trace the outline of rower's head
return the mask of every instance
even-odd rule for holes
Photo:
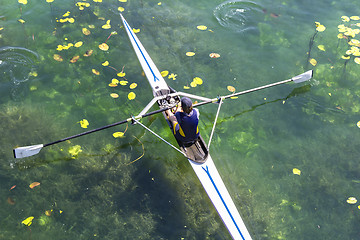
[[[192,111],[193,108],[191,99],[187,97],[183,97],[182,99],[181,97],[181,106],[184,112],[188,114]]]

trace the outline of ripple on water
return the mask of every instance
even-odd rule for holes
[[[9,95],[14,99],[16,99],[22,95],[23,95],[22,91],[20,87],[21,83],[28,81],[30,79],[32,70],[33,70],[35,62],[38,58],[38,54],[28,49],[20,47],[12,47],[8,46],[0,48],[0,92],[2,97],[4,97],[6,92],[11,94]]]
[[[217,6],[214,10],[214,15],[218,21],[219,24],[236,32],[243,32],[251,30],[258,30],[257,24],[264,19],[264,14],[263,7],[255,2],[251,1],[233,0],[228,1],[224,2]]]

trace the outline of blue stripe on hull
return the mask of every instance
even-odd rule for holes
[[[136,44],[139,50],[142,55],[143,58],[147,64],[154,78],[154,82],[159,81],[160,81],[156,76],[151,67],[142,50],[140,47],[140,46],[136,40],[136,37],[135,39],[134,34],[132,30],[129,25],[128,25],[126,21],[122,21],[124,22],[124,24],[128,30],[131,35],[132,38]]]
[[[240,229],[231,213],[220,192],[217,187],[212,177],[208,168],[208,166],[206,166],[206,170],[203,166],[202,168],[207,174],[215,189],[223,204],[231,218],[233,222],[241,236],[243,240],[245,240],[245,239]]]

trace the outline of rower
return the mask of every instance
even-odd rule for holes
[[[174,113],[167,109],[166,114],[173,127],[174,134],[178,141],[187,146],[193,144],[199,137],[199,131],[198,127],[199,117],[199,112],[197,108],[193,109],[192,103],[191,99],[187,97],[183,97],[181,100],[180,105],[176,107]]]

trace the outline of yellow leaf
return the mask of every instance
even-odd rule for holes
[[[347,203],[352,204],[353,204],[357,203],[357,199],[354,197],[350,197],[347,199]]]
[[[3,27],[0,27],[0,31],[4,29]]]
[[[171,73],[173,74],[171,74],[167,77],[170,79],[176,80],[177,74]]]
[[[162,77],[166,77],[169,73],[169,72],[165,70],[166,71],[162,71],[161,74]]]
[[[119,2],[127,2],[127,0],[119,0]]]
[[[122,132],[115,132],[114,134],[113,132],[113,137],[116,138],[120,138],[124,137],[124,133]]]
[[[89,124],[89,122],[85,119],[81,120],[79,122],[82,128],[87,128]]]
[[[339,33],[337,36],[337,38],[341,39],[345,37],[344,36],[342,33]]]
[[[54,1],[55,0],[46,0],[46,2],[50,3]]]
[[[111,93],[110,96],[113,98],[118,98],[119,96],[119,95],[115,93]]]
[[[130,88],[131,89],[135,89],[137,87],[137,83],[133,83],[129,86]]]
[[[32,224],[32,220],[35,218],[31,216],[32,217],[29,217],[22,221],[22,223],[26,226],[30,226]]]
[[[357,127],[360,128],[360,121],[357,122]]]
[[[82,43],[84,42],[80,41],[76,43],[75,44],[74,46],[78,48],[79,47],[80,47],[84,44]]]
[[[232,86],[227,86],[227,90],[231,92],[235,92],[236,89]]]
[[[314,66],[318,65],[317,64],[317,62],[314,58],[310,58],[312,59],[309,59],[310,64]]]
[[[123,12],[125,9],[122,7],[118,7],[118,11]]]
[[[341,58],[346,60],[350,59],[350,56],[345,56],[344,54]]]
[[[203,25],[199,25],[198,27],[197,25],[197,29],[202,30],[206,30],[207,28],[207,27]]]
[[[197,86],[196,82],[191,82],[190,85],[192,87],[196,87]]]
[[[220,54],[216,53],[211,53],[208,55],[212,58],[219,58],[220,56]]]
[[[107,51],[109,48],[109,46],[105,43],[103,43],[99,45],[99,49],[104,50],[102,51]]]
[[[189,86],[185,86],[182,88],[186,89],[190,89],[190,87]]]
[[[109,64],[108,60],[107,62],[106,60],[105,62],[101,64],[104,66],[108,66]]]
[[[38,182],[34,182],[30,184],[29,187],[32,188],[33,188],[40,185],[40,183]]]
[[[135,99],[136,95],[134,92],[130,92],[128,95],[128,99],[131,100]]]
[[[350,18],[346,16],[342,16],[341,18],[343,22],[349,22],[350,20]]]
[[[18,0],[19,3],[26,5],[28,2],[27,0]]]
[[[73,158],[77,157],[80,152],[82,152],[81,147],[80,145],[77,145],[70,147],[68,151],[72,157]]]
[[[82,33],[87,36],[88,34],[89,36],[91,32],[89,32],[91,31],[86,28],[82,28]]]
[[[96,75],[100,75],[100,72],[98,70],[94,69],[92,69],[92,72]]]
[[[316,30],[319,32],[321,32],[325,31],[326,27],[324,25],[321,25],[317,26]]]
[[[61,62],[63,61],[63,59],[60,55],[56,54],[54,54],[53,57],[54,60]]]
[[[118,83],[121,83],[119,84],[124,86],[127,85],[128,81],[123,80]]]
[[[88,25],[89,28],[94,29],[95,27],[95,25]]]
[[[360,58],[358,57],[357,57],[354,59],[355,63],[360,64]]]
[[[323,45],[318,45],[318,49],[322,51],[325,51],[325,46]]]
[[[299,169],[295,168],[293,168],[293,174],[297,175],[301,175],[301,171]]]
[[[92,0],[95,2],[102,2],[102,0]]]
[[[79,55],[72,57],[70,60],[71,63],[74,63],[78,61],[80,57]]]
[[[201,78],[197,77],[196,77],[192,80],[198,85],[202,85],[203,84],[203,80]]]
[[[114,78],[112,80],[113,85],[114,84],[119,84],[119,80],[118,80]]]
[[[70,23],[74,23],[75,19],[74,21],[74,18],[68,18],[68,22]]]
[[[67,11],[66,13],[62,15],[64,17],[68,17],[70,15],[70,11]]]
[[[111,83],[109,83],[108,86],[113,87],[117,87],[117,84]]]
[[[110,21],[111,20],[107,20],[106,24],[101,27],[104,29],[110,29],[111,28]]]
[[[196,54],[193,52],[188,52],[187,51],[186,56],[194,56]]]
[[[353,20],[360,20],[360,17],[358,16],[351,16],[350,19]]]
[[[160,2],[159,1],[157,5],[161,6],[163,4]]]
[[[117,72],[117,76],[122,77],[123,77],[127,74],[123,72],[119,72],[118,74]]]
[[[135,29],[134,27],[133,31],[135,34],[140,32],[140,29]]]
[[[21,19],[18,20],[18,21],[23,24],[25,23],[25,20]]]

